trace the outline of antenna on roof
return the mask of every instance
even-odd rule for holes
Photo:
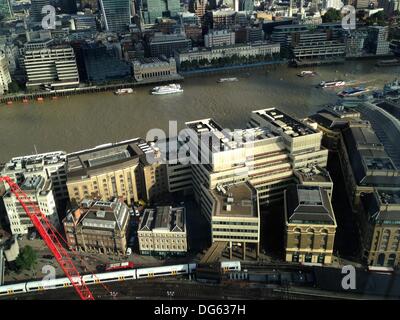
[[[35,143],[34,146],[35,153],[37,156],[38,153]]]

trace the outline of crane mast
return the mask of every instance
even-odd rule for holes
[[[66,249],[62,245],[57,236],[57,231],[47,218],[41,211],[35,203],[34,204],[22,189],[8,176],[0,176],[0,182],[4,181],[9,186],[11,191],[15,196],[32,222],[34,226],[41,236],[45,243],[56,259],[60,266],[82,300],[94,300],[93,295],[82,279],[82,277],[73,262]]]

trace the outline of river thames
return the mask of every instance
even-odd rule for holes
[[[317,84],[321,81],[337,80],[358,81],[371,88],[382,89],[383,83],[394,80],[399,74],[400,67],[391,67],[381,68],[375,67],[373,61],[349,61],[342,65],[327,66],[309,69],[317,71],[318,75],[310,78],[300,78],[295,75],[302,70],[281,66],[270,66],[266,68],[232,72],[216,75],[205,75],[186,78],[183,83],[184,92],[176,95],[154,96],[150,94],[151,86],[138,87],[132,95],[116,96],[111,92],[71,96],[42,102],[16,103],[10,106],[0,105],[0,162],[5,162],[12,157],[34,153],[35,145],[38,153],[59,150],[70,152],[106,143],[124,140],[141,136],[145,138],[149,129],[156,128],[167,130],[169,120],[178,121],[178,128],[184,128],[184,122],[204,118],[213,118],[223,126],[231,129],[244,127],[248,121],[252,110],[270,107],[276,107],[297,117],[306,117],[323,106],[338,101],[337,90],[316,88]],[[232,76],[240,78],[238,82],[217,84],[218,78]]]

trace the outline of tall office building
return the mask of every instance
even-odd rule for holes
[[[113,49],[114,48],[108,49],[104,44],[98,43],[89,43],[82,45],[79,51],[79,56],[81,72],[83,79],[90,82],[99,83],[109,81],[115,79],[131,78],[131,65],[127,62],[120,59],[117,50]]]
[[[46,14],[42,14],[42,10],[44,6],[49,5],[50,5],[50,1],[48,0],[31,0],[31,5],[30,12],[31,20],[32,22],[41,23],[41,22],[43,18]]]
[[[181,10],[180,0],[144,0],[142,4],[143,14],[143,18],[146,24],[154,24],[157,19],[164,17],[176,17]]]
[[[128,29],[130,23],[131,11],[130,0],[100,0],[100,4],[102,13],[104,19],[105,25],[107,31],[116,32],[120,32]]]
[[[0,0],[0,15],[5,18],[9,18],[13,16],[12,6],[10,0]]]

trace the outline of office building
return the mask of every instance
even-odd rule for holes
[[[186,254],[188,250],[187,232],[186,223],[186,211],[184,207],[161,206],[154,208],[146,209],[140,221],[137,234],[138,234],[139,246],[140,253],[146,255],[157,255],[164,256],[168,255],[181,256]]]
[[[68,155],[67,176],[67,188],[71,202],[79,204],[84,198],[96,198],[106,201],[114,197],[120,198],[130,204],[141,199],[146,200],[150,200],[163,193],[167,190],[166,173],[166,167],[156,160],[158,155],[156,149],[141,139],[134,139],[118,143],[93,148],[81,151]],[[152,155],[151,162],[147,159]]]
[[[21,189],[49,220],[57,229],[59,226],[59,220],[55,201],[52,190],[52,180],[42,175],[32,175],[28,174],[27,176],[20,176],[18,183]],[[4,194],[3,199],[9,221],[12,234],[27,234],[29,229],[33,227],[33,224],[20,203],[15,194],[9,190]]]
[[[390,51],[390,42],[388,41],[389,29],[387,26],[369,26],[368,29],[368,35],[367,42],[368,48],[370,53],[377,55],[388,55]]]
[[[292,34],[288,40],[290,44],[290,50],[293,61],[297,65],[307,65],[328,63],[335,62],[344,62],[345,52],[345,44],[336,40],[328,40],[327,33],[323,32],[314,32],[312,33],[302,33]]]
[[[46,14],[47,13],[43,14],[42,12],[42,8],[47,5],[50,5],[50,1],[48,0],[31,0],[30,14],[30,18],[32,22],[41,24],[43,18]]]
[[[49,86],[53,89],[65,88],[70,87],[75,87],[79,86],[79,77],[77,65],[73,48],[67,45],[60,45],[42,49],[26,50],[23,59],[23,63],[27,80],[26,87],[32,87]]]
[[[285,222],[285,238],[284,242],[285,248],[285,261],[290,262],[328,264],[332,263],[334,241],[337,224],[331,203],[327,193],[324,189],[315,186],[293,185],[285,190],[284,204]]]
[[[195,14],[200,20],[202,23],[204,20],[204,14],[205,16],[208,1],[206,0],[190,0],[189,5],[189,11]]]
[[[99,201],[86,199],[81,202],[81,207],[71,210],[63,220],[63,224],[68,245],[68,247],[78,251],[93,252],[93,253],[125,255],[127,247],[127,239],[130,225],[129,222],[130,217],[128,206],[121,201],[117,200],[111,201]]]
[[[294,172],[295,179],[297,184],[305,186],[318,187],[325,190],[330,201],[332,200],[333,188],[333,182],[328,171],[324,168],[311,164],[306,167],[296,170]]]
[[[208,208],[213,209],[205,214],[208,214],[211,220],[211,230],[212,242],[226,242],[230,250],[230,258],[232,258],[232,248],[237,245],[242,246],[243,259],[246,259],[246,249],[251,246],[254,247],[257,258],[259,253],[260,233],[260,217],[258,196],[256,189],[248,183],[240,183],[223,186],[218,186],[206,194],[205,201],[210,202],[211,206]]]
[[[181,11],[181,5],[179,0],[143,0],[142,5],[142,11],[144,22],[147,24],[154,24],[160,19],[164,17],[167,18],[176,18]]]
[[[359,211],[360,199],[361,194],[374,192],[374,188],[381,188],[379,189],[392,188],[398,186],[400,182],[400,172],[387,153],[384,146],[378,138],[369,122],[364,120],[356,123],[350,122],[342,131],[342,138],[339,150],[339,156],[345,182],[346,190],[354,212]]]
[[[211,30],[206,34],[204,36],[204,46],[208,48],[226,46],[230,46],[235,44],[235,32],[227,30]]]
[[[337,151],[340,146],[341,136],[341,130],[347,126],[349,122],[363,122],[360,118],[361,114],[354,109],[342,106],[336,106],[332,108],[325,108],[312,115],[308,117],[309,120],[317,124],[317,129],[323,133],[323,137],[322,142],[323,146],[333,151]]]
[[[83,64],[82,68],[84,76],[84,80],[95,83],[100,83],[118,79],[127,79],[131,78],[132,72],[132,68],[129,63],[120,59],[119,54],[114,48],[107,48],[104,44],[98,43],[87,43],[81,46],[80,53]]]
[[[186,38],[185,34],[167,34],[155,33],[155,35],[150,39],[149,43],[150,53],[152,57],[158,57],[163,55],[169,58],[174,56],[175,51],[180,50],[191,50],[191,40]]]
[[[22,182],[23,177],[37,176],[39,175],[43,176],[46,180],[51,179],[52,183],[51,186],[56,202],[68,200],[68,192],[66,186],[66,153],[62,151],[57,151],[53,152],[25,156],[15,157],[6,163],[1,171],[1,176],[8,176],[18,183]]]
[[[289,46],[290,42],[289,40],[290,40],[289,36],[293,33],[299,34],[300,33],[305,33],[309,32],[309,27],[305,25],[277,25],[279,26],[274,26],[271,36],[271,38],[272,42],[279,43],[283,49]]]
[[[5,91],[8,91],[8,86],[10,82],[11,84],[11,76],[9,70],[9,64],[5,54],[1,52],[0,57],[0,94],[4,94]]]
[[[208,16],[207,19],[210,20],[212,29],[232,29],[236,24],[236,17],[237,13],[232,9],[218,9],[220,10],[215,10],[209,11],[205,14]]]
[[[399,263],[400,253],[400,230],[399,226],[400,222],[399,214],[400,210],[400,189],[396,188],[390,189],[383,189],[377,188],[371,193],[366,194],[361,198],[362,208],[362,213],[360,227],[362,250],[362,259],[369,265],[383,267],[397,267]]]
[[[193,44],[198,45],[199,45],[204,42],[202,27],[199,25],[184,25],[184,30],[187,38],[191,40]]]
[[[295,179],[293,171],[314,164],[324,168],[327,162],[328,150],[321,148],[322,133],[315,130],[275,108],[253,111],[248,129],[236,130],[232,132],[228,132],[212,119],[204,119],[196,121],[187,122],[188,132],[179,138],[185,148],[189,147],[188,163],[182,162],[168,164],[168,175],[169,191],[185,193],[193,191],[196,200],[200,205],[201,211],[210,223],[212,218],[212,206],[210,192],[218,187],[224,187],[248,181],[252,187],[256,189],[260,205],[272,203],[281,200],[283,196],[283,192],[289,185],[294,183]],[[178,150],[183,146],[177,145]],[[189,142],[185,142],[188,136]]]
[[[131,15],[131,11],[130,0],[100,0],[99,3],[100,3],[101,11],[103,18],[106,30],[113,32],[121,32],[128,31],[128,27],[130,23]]]
[[[361,30],[352,30],[345,34],[344,38],[344,42],[346,50],[346,57],[359,57],[363,56],[364,52],[365,42],[368,35],[369,34],[365,31]]]
[[[145,58],[147,59],[135,60],[133,63],[133,69],[134,79],[138,82],[154,82],[171,79],[175,79],[177,75],[176,63],[173,58],[166,59],[160,58]]]
[[[264,41],[264,32],[261,25],[259,26],[248,26],[245,28],[246,40],[247,43],[251,43],[255,42]]]
[[[90,14],[87,14],[83,15],[77,15],[73,16],[74,24],[76,32],[77,31],[89,31],[87,30],[95,31],[97,27],[96,26],[96,20],[95,15]]]

